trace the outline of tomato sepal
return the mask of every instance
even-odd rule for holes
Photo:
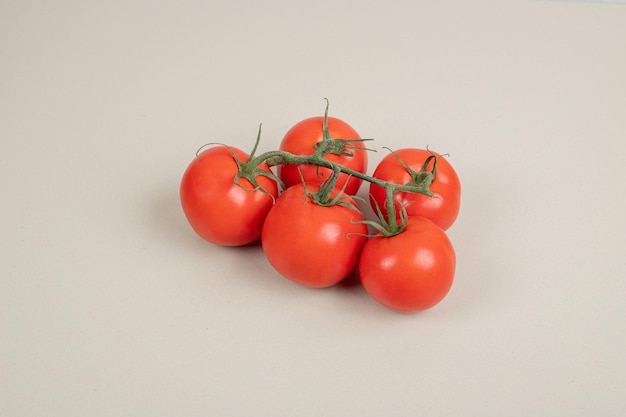
[[[372,141],[375,139],[369,138],[347,139],[337,138],[333,138],[330,133],[328,125],[329,102],[328,98],[325,98],[326,104],[323,120],[322,133],[323,140],[313,145],[316,154],[322,157],[328,154],[335,154],[350,157],[354,156],[353,150],[362,150],[375,152],[377,150],[354,145],[368,141]]]
[[[333,174],[323,181],[316,192],[311,192],[307,186],[305,178],[299,170],[299,172],[302,184],[304,188],[305,195],[315,204],[326,207],[330,207],[336,205],[342,206],[350,209],[362,216],[364,216],[364,214],[357,204],[350,202],[359,197],[349,195],[345,191],[349,181],[346,181],[338,192],[335,192],[335,187],[341,170],[339,166],[333,163],[332,166]]]
[[[271,196],[273,200],[275,200],[274,196],[259,184],[256,178],[259,176],[264,176],[276,182],[280,187],[284,187],[283,181],[276,175],[272,172],[259,168],[260,163],[264,161],[261,159],[255,161],[255,154],[260,142],[262,128],[262,124],[260,124],[254,146],[247,159],[245,162],[241,161],[232,151],[231,153],[238,167],[238,171],[234,178],[234,183],[247,190],[249,190],[242,186],[239,181],[242,178],[247,180],[254,188],[248,191],[260,191]]]
[[[377,237],[391,237],[402,233],[407,227],[409,217],[406,209],[404,205],[400,205],[400,211],[398,214],[398,218],[396,220],[395,207],[387,211],[387,215],[384,214],[381,208],[376,200],[373,200],[375,213],[379,221],[367,220],[367,219],[360,222],[369,226],[376,230],[376,234],[367,236],[372,238]],[[388,199],[393,199],[393,195],[394,191],[391,187],[387,187]],[[388,206],[388,201],[384,204]]]
[[[391,153],[406,170],[411,177],[411,180],[407,183],[402,185],[413,186],[422,191],[419,192],[431,197],[435,195],[430,189],[431,184],[436,180],[437,172],[437,156],[433,153],[425,160],[419,172],[414,170],[391,149],[387,147],[383,147]],[[433,162],[433,166],[431,170],[428,169],[431,161]]]

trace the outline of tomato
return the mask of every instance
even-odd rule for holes
[[[234,147],[218,146],[203,151],[190,163],[183,176],[180,187],[180,196],[182,207],[188,221],[195,232],[207,241],[224,246],[239,246],[252,242],[260,237],[264,220],[278,194],[278,187],[276,182],[262,175],[255,176],[257,183],[265,192],[255,188],[248,179],[239,178],[235,184],[235,177],[239,171],[235,157],[242,162],[247,162],[248,154]],[[261,164],[260,169],[271,172],[267,164]]]
[[[314,153],[316,144],[322,142],[324,138],[324,131],[323,127],[324,117],[313,117],[303,120],[291,127],[282,139],[279,149],[297,155],[309,155]],[[301,182],[300,172],[307,183],[319,185],[333,172],[329,169],[312,165],[298,164],[286,164],[278,166],[277,173],[287,188]],[[349,142],[349,145],[360,149],[347,149],[351,156],[334,153],[325,154],[324,159],[340,164],[348,168],[361,173],[366,173],[368,158],[363,142]],[[362,139],[352,127],[342,120],[332,117],[327,118],[328,131],[331,138],[338,140],[351,140]],[[344,193],[355,196],[363,180],[341,173],[334,188],[341,189],[348,182]]]
[[[262,231],[262,247],[269,262],[282,276],[305,286],[317,288],[328,287],[336,284],[346,277],[355,269],[360,251],[367,238],[367,225],[354,223],[363,220],[363,216],[351,208],[339,205],[323,206],[316,204],[307,193],[303,184],[299,183],[289,188],[281,194],[267,216]],[[316,186],[306,186],[312,191],[316,191]],[[345,203],[354,204],[353,199],[347,199]]]
[[[430,220],[418,217],[409,218],[406,228],[400,233],[391,237],[382,236],[370,238],[363,248],[361,253],[358,270],[363,286],[373,299],[393,310],[404,313],[410,313],[424,310],[432,307],[440,302],[450,290],[454,277],[456,262],[455,250],[445,232]]]
[[[460,182],[456,172],[447,159],[429,150],[408,148],[398,150],[384,157],[377,166],[374,172],[373,177],[396,184],[408,184],[412,179],[411,173],[399,162],[398,157],[415,172],[419,172],[428,158],[432,155],[436,155],[436,178],[429,188],[435,195],[431,197],[422,194],[407,192],[399,192],[395,194],[396,208],[396,213],[400,213],[400,204],[404,205],[409,216],[419,216],[428,218],[445,230],[453,224],[459,214],[461,187]],[[372,208],[376,202],[385,216],[387,214],[386,193],[383,187],[371,183],[370,193]],[[428,167],[432,170],[432,161]]]

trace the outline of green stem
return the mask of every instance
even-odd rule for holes
[[[362,180],[393,191],[399,191],[412,192],[432,196],[433,194],[429,189],[429,185],[428,181],[420,185],[407,185],[397,184],[382,180],[327,160],[317,153],[310,155],[296,155],[285,151],[273,150],[264,153],[250,160],[245,164],[247,169],[253,170],[264,162],[271,166],[275,166],[285,164],[303,164],[314,165],[332,170],[337,170],[342,173],[358,178]]]
[[[398,227],[396,216],[395,202],[394,195],[394,191],[392,187],[386,185],[385,189],[386,193],[387,215],[388,225],[388,229],[391,234],[396,234],[399,232]]]

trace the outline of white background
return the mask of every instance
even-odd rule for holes
[[[626,6],[614,3],[536,0],[520,1],[216,1],[1,1],[0,11],[0,416],[621,416],[626,412],[625,384],[626,206]],[[179,179],[198,148],[208,142],[223,142],[250,150],[261,122],[264,128],[261,150],[276,149],[284,132],[297,121],[323,112],[325,96],[331,100],[330,114],[347,121],[365,137],[376,138],[369,172],[386,152],[382,147],[425,147],[449,154],[463,184],[462,212],[449,233],[459,258],[454,286],[442,304],[422,314],[400,315],[377,305],[354,280],[323,291],[303,288],[275,274],[259,247],[221,248],[200,240],[186,224],[178,199]]]

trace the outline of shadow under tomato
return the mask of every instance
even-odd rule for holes
[[[342,290],[348,290],[352,291],[356,290],[360,290],[362,286],[359,275],[357,270],[354,270],[353,272],[337,284],[335,287]]]
[[[255,240],[251,242],[244,245],[239,246],[239,247],[244,249],[249,248],[261,248],[262,246],[261,238],[260,237]]]

